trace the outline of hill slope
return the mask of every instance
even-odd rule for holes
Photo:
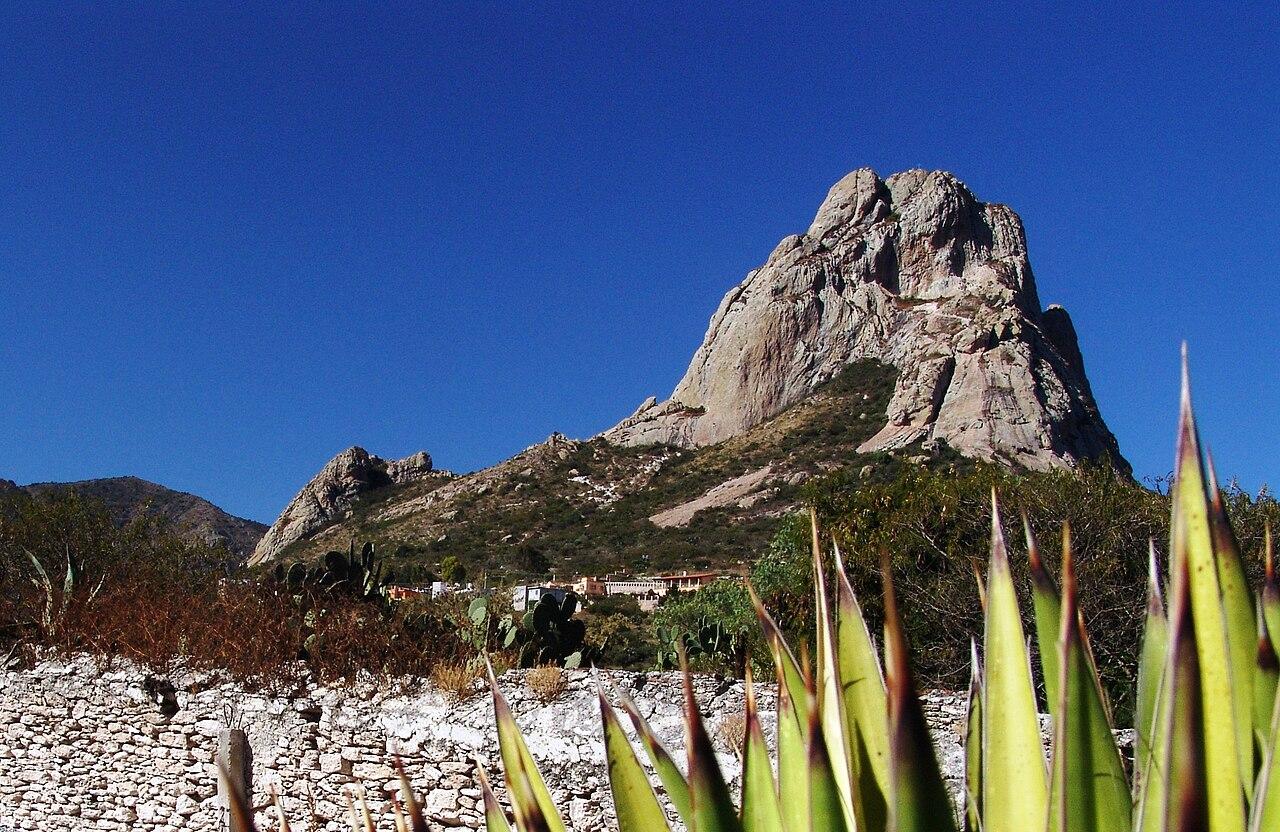
[[[62,483],[38,483],[18,487],[8,482],[9,489],[0,484],[0,490],[21,490],[34,495],[48,494],[74,490],[82,497],[102,502],[115,521],[121,525],[142,514],[164,517],[178,527],[210,543],[222,543],[233,554],[240,558],[247,558],[268,528],[264,524],[230,515],[203,498],[188,493],[176,491],[136,477],[127,476]]]
[[[375,540],[403,578],[417,578],[452,554],[472,571],[513,578],[554,570],[559,574],[660,571],[709,567],[728,568],[753,558],[773,535],[779,517],[797,508],[802,483],[814,476],[847,468],[883,470],[892,461],[884,454],[859,454],[858,447],[880,429],[896,376],[892,368],[867,360],[855,363],[814,394],[747,432],[712,447],[688,449],[665,445],[621,447],[598,438],[580,442],[556,435],[495,466],[463,476],[452,475],[371,489],[355,499],[349,512],[319,532],[282,550],[279,560],[312,559],[331,549],[345,549],[351,541]],[[926,450],[917,444],[907,452],[915,458],[944,462],[955,459],[940,445]]]

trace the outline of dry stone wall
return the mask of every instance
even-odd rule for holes
[[[392,829],[390,796],[399,791],[390,759],[400,755],[435,829],[480,828],[482,811],[475,767],[482,765],[502,792],[491,701],[485,694],[454,703],[422,680],[391,687],[363,683],[341,688],[312,685],[281,693],[256,692],[201,674],[180,674],[161,680],[136,667],[102,667],[86,657],[0,672],[0,830],[224,830],[226,822],[214,762],[220,736],[231,726],[245,730],[252,750],[251,776],[260,829],[276,829],[274,815],[265,810],[273,786],[283,794],[297,830],[345,830],[345,790],[363,783],[383,829]],[[517,670],[499,679],[549,786],[574,832],[613,827],[594,683],[587,672],[570,672],[565,691],[547,704],[533,694]],[[677,759],[682,759],[681,695],[678,674],[606,672],[599,678],[611,700],[629,694]],[[740,765],[725,736],[743,707],[741,682],[699,676],[695,682],[703,713],[721,748],[721,764],[736,786]],[[964,703],[957,697],[937,693],[926,701],[947,775],[955,781],[963,764],[957,735]],[[773,722],[774,692],[766,687],[759,696],[766,726]]]

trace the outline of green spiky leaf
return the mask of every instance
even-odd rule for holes
[[[691,816],[688,783],[684,775],[676,763],[632,701],[628,698],[622,697],[621,704],[632,723],[651,763],[676,811],[687,824]]]
[[[599,691],[598,696],[604,730],[607,766],[616,815],[620,832],[655,832],[668,829],[665,815],[659,804],[642,766],[637,758],[612,708],[605,699],[603,693]]]
[[[991,560],[988,577],[984,641],[985,673],[982,709],[983,722],[982,785],[983,824],[985,832],[1024,832],[1044,826],[1048,802],[1047,776],[1024,631],[994,493],[991,506],[993,511]]]
[[[737,812],[717,760],[712,742],[706,730],[693,692],[691,675],[688,668],[687,658],[682,654],[686,740],[688,759],[688,776],[690,812],[688,825],[693,832],[740,832],[741,826]]]
[[[1210,832],[1244,832],[1244,818],[1241,808],[1252,766],[1244,776],[1241,759],[1251,759],[1252,699],[1248,704],[1249,749],[1241,749],[1235,693],[1232,684],[1234,660],[1229,641],[1230,619],[1224,610],[1222,583],[1210,525],[1210,506],[1206,492],[1206,477],[1190,402],[1189,384],[1184,381],[1173,499],[1171,549],[1175,563],[1185,562],[1191,613],[1194,623],[1194,641],[1197,651],[1198,683],[1203,699],[1201,711],[1204,723],[1203,739],[1206,767],[1214,774],[1207,782]],[[1248,640],[1251,650],[1256,644],[1256,636]]]
[[[1058,647],[1060,676],[1059,703],[1055,713],[1048,832],[1129,832],[1132,807],[1123,764],[1114,737],[1097,672],[1084,629],[1079,608],[1068,532],[1064,537],[1062,593],[1062,621]]]
[[[1034,620],[1047,704],[1050,711],[1056,715],[1059,702],[1059,684],[1061,673],[1059,662],[1058,640],[1061,628],[1061,601],[1057,586],[1043,562],[1037,541],[1025,513],[1022,518],[1028,551],[1032,588]]]
[[[976,642],[971,639],[971,676],[966,705],[965,734],[964,832],[979,832],[981,825],[982,770],[981,764],[982,734],[982,672]]]
[[[839,673],[844,690],[844,712],[858,774],[857,784],[865,829],[876,832],[887,824],[888,764],[888,734],[886,689],[880,662],[862,611],[848,579],[839,547],[833,542],[837,581],[837,634]]]
[[[492,692],[500,751],[509,794],[521,832],[530,832],[544,828],[550,832],[566,832],[565,826],[529,751],[508,704],[498,687],[491,665],[488,672]]]
[[[784,832],[780,803],[769,755],[759,718],[752,675],[748,664],[745,681],[745,717],[746,721],[742,779],[743,784],[741,818],[744,832]]]

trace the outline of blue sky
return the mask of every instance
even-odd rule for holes
[[[805,229],[830,184],[855,167],[950,169],[985,200],[1010,204],[1023,216],[1042,300],[1071,310],[1100,407],[1140,477],[1171,468],[1179,341],[1189,340],[1202,428],[1222,470],[1252,489],[1277,478],[1280,345],[1276,340],[1280,173],[1280,16],[1274,4],[1104,5],[946,4],[705,8],[593,4],[282,4],[210,6],[6,4],[0,15],[0,315],[0,476],[23,482],[134,474],[209,498],[232,512],[268,522],[320,464],[352,443],[389,457],[427,449],[441,466],[464,471],[492,463],[556,431],[586,437],[625,417],[646,395],[670,393],[721,297],[785,235]]]

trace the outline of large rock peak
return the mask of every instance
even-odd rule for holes
[[[1041,470],[1109,456],[1118,467],[1127,467],[1093,400],[1071,319],[1059,306],[1042,312],[1020,218],[1007,206],[982,203],[951,173],[913,169],[883,179],[866,167],[849,174],[833,186],[806,233],[784,238],[764,263],[724,297],[685,375],[667,401],[649,403],[603,436],[624,446],[657,443],[698,446],[716,443],[745,431],[806,396],[854,360],[874,357],[897,368],[900,372],[884,428],[861,448],[865,451],[889,450],[932,439],[943,440],[965,455]]]
[[[402,484],[418,480],[432,472],[433,464],[429,453],[419,452],[399,460],[386,461],[356,445],[334,457],[308,482],[283,511],[258,544],[248,564],[253,565],[274,559],[291,544],[313,534],[349,512],[356,498],[367,492],[394,484]]]

